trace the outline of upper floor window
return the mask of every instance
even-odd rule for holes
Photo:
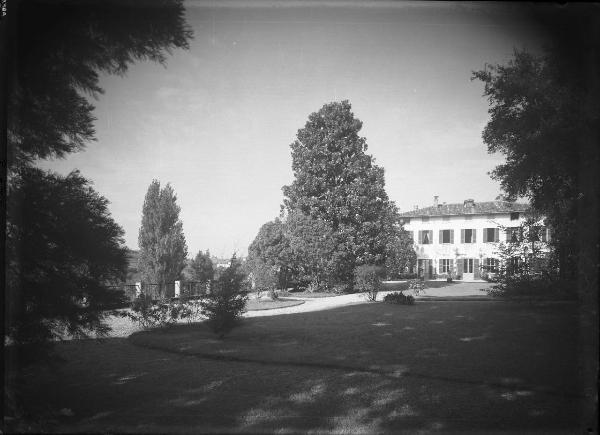
[[[510,215],[510,220],[518,220],[520,215],[520,213],[518,212],[511,212]]]
[[[473,216],[471,215],[465,215],[464,218],[464,220],[472,220],[473,218]]]
[[[444,221],[450,221],[450,216],[443,216],[442,219]]]
[[[440,230],[439,235],[439,243],[444,244],[450,244],[454,243],[454,231],[450,229],[446,229],[448,230]]]
[[[475,243],[476,241],[476,230],[474,229],[461,229],[461,243]]]
[[[420,230],[418,234],[419,236],[419,244],[432,244],[433,236],[433,231],[431,230]]]
[[[422,222],[429,222],[429,216],[422,216],[421,218]]]
[[[483,243],[499,242],[499,229],[497,228],[484,228],[483,231]]]

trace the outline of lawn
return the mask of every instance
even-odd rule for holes
[[[577,378],[577,312],[574,304],[523,305],[506,302],[420,302],[413,306],[399,306],[376,303],[347,306],[332,310],[248,319],[225,340],[220,342],[201,325],[180,325],[165,330],[136,333],[127,339],[92,340],[64,343],[58,347],[65,362],[53,368],[31,366],[17,378],[30,415],[45,425],[40,427],[51,431],[150,432],[351,432],[355,433],[435,431],[494,431],[581,432],[582,399]]]
[[[301,300],[288,299],[280,298],[281,299],[271,300],[267,299],[261,300],[253,299],[249,299],[246,304],[246,309],[249,311],[253,311],[266,310],[293,306],[302,304],[305,302]]]

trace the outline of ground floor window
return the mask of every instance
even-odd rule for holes
[[[474,260],[471,258],[467,258],[463,259],[463,273],[474,273]]]
[[[495,258],[484,258],[483,265],[483,270],[490,272],[498,272],[499,268],[499,260]]]
[[[451,273],[452,271],[452,266],[453,260],[451,259],[440,259],[439,273]]]

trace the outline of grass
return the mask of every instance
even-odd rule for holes
[[[421,302],[414,306],[395,306],[377,303],[348,306],[332,310],[249,319],[222,342],[216,339],[203,325],[183,325],[157,331],[139,332],[128,338],[62,343],[58,349],[66,361],[53,369],[34,365],[10,380],[11,385],[20,387],[30,419],[44,418],[42,429],[53,431],[88,432],[250,432],[254,433],[293,432],[413,433],[417,431],[494,431],[581,432],[580,412],[583,403],[577,377],[577,312],[574,304],[523,305],[505,302]]]
[[[249,299],[246,305],[246,309],[249,311],[267,310],[272,309],[288,307],[303,304],[305,301],[289,299],[265,300]]]

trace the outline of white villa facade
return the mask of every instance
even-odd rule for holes
[[[498,243],[504,242],[515,234],[514,229],[519,227],[524,219],[524,213],[529,210],[529,205],[505,201],[493,201],[477,203],[471,199],[467,199],[461,204],[439,204],[437,195],[432,206],[399,214],[405,229],[412,235],[417,256],[417,273],[427,279],[446,278],[450,276],[455,279],[468,280],[478,280],[482,278],[482,271],[495,272],[499,265],[497,250]],[[546,228],[542,233],[542,240],[546,241],[548,233]]]

